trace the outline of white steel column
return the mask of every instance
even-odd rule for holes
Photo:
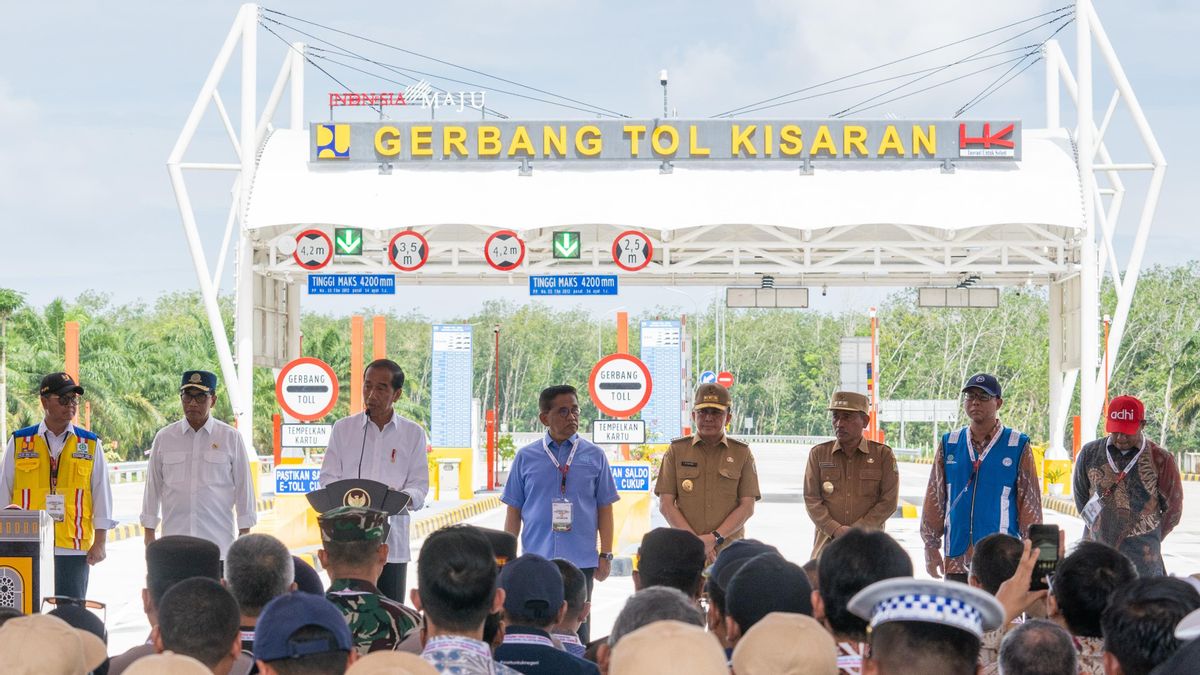
[[[304,43],[297,42],[292,44],[292,49],[290,55],[290,81],[291,85],[290,96],[290,127],[294,130],[303,130],[304,120],[303,110],[304,106],[304,81],[305,47]]]
[[[1078,102],[1077,107],[1077,150],[1082,194],[1083,234],[1080,250],[1081,287],[1080,292],[1080,377],[1081,444],[1094,440],[1097,434],[1101,403],[1096,381],[1098,357],[1099,286],[1096,249],[1095,204],[1095,176],[1093,170],[1095,151],[1092,88],[1093,83],[1091,55],[1092,40],[1090,27],[1091,21],[1090,0],[1078,0],[1076,13],[1077,31]]]
[[[242,36],[241,91],[240,106],[241,136],[240,140],[241,178],[238,196],[241,228],[237,253],[236,282],[235,333],[238,384],[242,405],[240,410],[235,410],[238,429],[247,448],[253,449],[253,378],[254,248],[247,221],[250,189],[253,179],[257,150],[256,99],[256,53],[257,7],[249,6],[252,12],[243,7]]]
[[[1049,427],[1047,456],[1060,459],[1067,456],[1065,442],[1064,408],[1068,406],[1070,399],[1069,394],[1064,391],[1063,364],[1064,319],[1062,297],[1062,289],[1059,283],[1052,282],[1049,286],[1049,304],[1048,313],[1049,335],[1049,352],[1048,375],[1049,395],[1048,418]]]
[[[1045,61],[1045,81],[1046,125],[1047,129],[1057,129],[1061,127],[1059,93],[1060,95],[1059,72],[1059,65],[1060,49],[1056,40],[1050,40],[1043,48],[1043,54]]]

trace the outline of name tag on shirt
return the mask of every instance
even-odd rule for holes
[[[65,517],[65,498],[63,495],[51,494],[46,496],[45,510],[55,522],[62,522]]]
[[[1085,506],[1081,514],[1082,519],[1084,520],[1086,525],[1090,528],[1098,517],[1102,507],[1100,497],[1098,493],[1094,493]]]
[[[551,502],[552,516],[552,530],[556,532],[568,532],[572,530],[573,514],[573,505],[569,500],[563,499],[556,499]]]
[[[681,464],[682,466],[691,468],[698,467],[698,463],[697,462],[689,461],[682,461]]]

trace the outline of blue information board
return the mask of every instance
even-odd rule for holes
[[[651,492],[651,466],[646,463],[631,463],[629,464],[612,464],[610,468],[617,490],[624,492]]]
[[[646,423],[647,441],[653,443],[666,443],[682,434],[682,411],[681,384],[682,380],[681,325],[680,321],[641,321],[641,359],[649,369],[653,387],[649,403],[641,410],[641,417]]]
[[[313,295],[333,294],[350,295],[371,295],[384,294],[395,295],[395,274],[310,274],[308,278],[308,294]]]
[[[472,354],[472,327],[468,325],[433,325],[432,370],[431,443],[436,448],[468,448],[472,446],[471,436],[473,367]]]
[[[315,490],[319,489],[319,467],[294,466],[292,467],[282,466],[274,468],[275,486],[275,495],[296,494],[306,494]]]
[[[618,277],[614,275],[530,275],[529,280],[529,295],[534,296],[554,296],[569,295],[573,296],[604,295],[618,295]]]

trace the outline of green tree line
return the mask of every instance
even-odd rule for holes
[[[63,368],[63,323],[72,320],[81,323],[80,369],[93,427],[122,459],[141,459],[158,428],[182,416],[177,392],[181,371],[196,367],[220,371],[201,301],[196,293],[170,293],[148,303],[113,304],[105,295],[88,291],[73,300],[57,299],[40,308],[25,305],[18,294],[0,289],[0,363],[9,389],[5,409],[9,432],[42,418],[35,387],[43,374]],[[1048,303],[1044,288],[1005,288],[998,310],[917,308],[915,290],[892,293],[879,307],[879,370],[876,383],[883,399],[954,399],[967,375],[977,371],[995,372],[1005,388],[1003,419],[1042,441],[1048,436]],[[760,434],[827,434],[829,429],[827,402],[839,385],[839,341],[844,337],[870,335],[866,312],[790,310],[730,310],[720,313],[710,305],[700,316],[689,316],[693,364],[708,370],[717,363],[716,321],[724,316],[724,365],[735,374],[733,429]],[[495,403],[494,326],[500,326],[499,419],[511,431],[537,430],[537,394],[547,384],[570,383],[583,390],[583,418],[594,421],[599,415],[586,395],[587,377],[598,357],[616,351],[614,317],[594,317],[583,309],[553,310],[540,303],[490,302],[474,313],[442,321],[473,325],[474,396],[488,409]],[[1132,393],[1147,403],[1148,435],[1175,451],[1200,450],[1200,262],[1180,266],[1151,268],[1143,273],[1110,386],[1111,394]],[[388,354],[407,372],[400,413],[428,426],[430,417],[432,328],[428,316],[385,309],[366,313],[386,316]],[[349,317],[310,313],[302,315],[303,354],[329,362],[344,385],[329,421],[349,412]],[[255,444],[262,455],[271,452],[271,415],[278,412],[272,370],[257,367],[254,386]],[[657,308],[630,319],[629,346],[637,354],[639,319],[678,318],[678,308]],[[907,446],[929,446],[934,440],[932,424],[909,424],[905,430]],[[227,396],[220,395],[216,413],[222,420],[232,418]],[[1116,299],[1110,288],[1104,291],[1102,312],[1111,312]],[[232,301],[225,297],[220,306],[232,331]],[[899,424],[884,424],[891,443],[898,444]],[[368,320],[365,334],[368,354],[373,337]]]

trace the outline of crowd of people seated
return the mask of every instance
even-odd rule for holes
[[[1167,576],[1139,577],[1136,566],[1120,550],[1088,540],[1063,551],[1046,590],[1030,590],[1038,555],[1037,548],[1001,533],[981,540],[970,561],[968,583],[913,578],[913,561],[899,544],[883,531],[854,530],[829,542],[816,562],[798,566],[769,544],[751,539],[732,541],[709,563],[702,540],[681,529],[659,528],[644,534],[633,578],[635,588],[606,635],[583,643],[577,633],[590,614],[582,573],[571,562],[518,553],[514,536],[463,524],[444,528],[425,538],[416,567],[417,583],[405,605],[386,599],[370,581],[387,558],[382,513],[347,506],[322,515],[322,562],[330,573],[330,586],[272,536],[257,534],[237,538],[222,565],[216,544],[188,536],[165,536],[147,546],[143,607],[152,629],[145,642],[121,654],[108,654],[104,622],[83,603],[60,599],[50,613],[25,616],[12,609],[0,610],[0,669],[3,673],[148,675],[153,673],[280,674],[452,673],[458,675],[556,674],[831,675],[844,674],[1163,675],[1200,672],[1200,582]]]

